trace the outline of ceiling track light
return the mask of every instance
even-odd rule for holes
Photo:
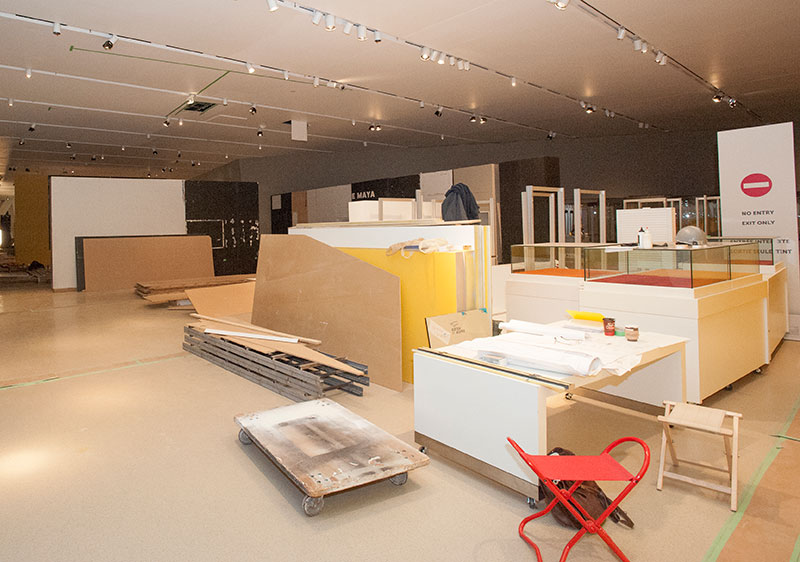
[[[255,105],[254,104],[250,106],[249,111],[250,114],[253,115],[257,114],[257,109]]]
[[[479,118],[479,124],[485,124],[487,122],[487,118],[482,116],[480,117]]]
[[[457,63],[457,67],[459,71],[463,71],[464,69],[464,62],[462,59],[458,59]]]
[[[27,68],[26,71],[26,78],[30,79],[32,76],[32,70],[31,68]]]
[[[57,22],[54,22],[52,31],[53,35],[60,36],[62,32],[61,29],[61,24]]]
[[[374,33],[374,42],[376,43],[380,43],[382,40],[382,35],[380,31],[378,30],[374,30],[373,35]]]
[[[607,118],[614,118],[615,116],[615,112],[608,110],[610,109],[605,109],[604,113]]]
[[[642,54],[643,54],[647,53],[648,49],[648,45],[647,42],[642,42],[641,50]]]
[[[65,148],[70,149],[72,148],[72,144],[70,142],[66,142]]]
[[[118,40],[118,39],[117,35],[113,34],[112,34],[102,45],[105,50],[111,50],[114,46]]]
[[[29,126],[28,131],[30,132],[34,132],[36,128],[36,124],[34,123],[33,123]]]
[[[511,81],[511,85],[512,87],[516,87],[517,83],[517,78],[512,76],[510,80]]]
[[[76,160],[77,155],[74,152],[70,157],[71,160]]]
[[[152,148],[152,153],[155,157],[156,156],[158,155],[158,151],[155,148],[153,150]]]
[[[329,13],[325,15],[325,30],[331,32],[335,30],[336,28],[335,16]]]
[[[162,123],[164,127],[169,127],[170,125],[170,120],[171,119],[167,118]]]
[[[192,94],[188,97],[187,101],[187,105],[193,105],[195,102],[195,96],[196,95]]]
[[[448,62],[450,66],[455,66],[456,62],[456,58],[452,55],[448,57]]]
[[[366,41],[367,37],[367,31],[365,26],[359,24],[357,27],[357,40],[360,41]]]
[[[223,98],[223,106],[227,107],[228,103],[228,102],[227,98]]]
[[[18,142],[19,145],[22,146],[25,144],[25,139],[23,138],[21,138]]]
[[[9,98],[8,101],[8,105],[9,107],[13,107],[14,103],[13,99]]]
[[[555,138],[556,134],[554,131],[549,131],[547,134],[547,140],[552,140]]]
[[[737,103],[737,101],[736,99],[731,97],[731,98],[728,99],[728,103],[731,108],[732,108],[736,107]]]
[[[715,103],[720,103],[723,99],[723,94],[719,92],[718,92],[712,97],[712,101]]]
[[[259,128],[256,133],[258,137],[263,137],[263,132],[262,128]]]
[[[314,10],[312,16],[312,24],[317,25],[322,21],[323,15],[322,13],[316,10]]]
[[[250,62],[246,62],[245,64],[247,71],[247,72],[251,74],[255,72],[255,68]]]
[[[318,76],[314,76],[313,79],[312,84],[313,82],[313,87],[317,88],[318,86],[319,88],[320,80]]]
[[[346,35],[350,35],[351,32],[353,27],[353,23],[347,20],[344,24],[343,29],[343,33]]]
[[[380,131],[382,128],[380,124],[376,124],[374,123],[369,125],[369,130],[375,132]]]
[[[425,104],[423,100],[420,100],[419,105],[419,106],[422,110],[423,108],[424,110]]]
[[[569,4],[570,0],[556,0],[554,3],[557,9],[562,11],[566,9]]]
[[[286,70],[284,70],[283,73],[283,79],[287,81],[289,80],[289,72]]]
[[[623,26],[619,26],[617,29],[617,34],[616,36],[617,40],[621,40],[625,38],[627,31],[626,33],[626,28]]]
[[[638,38],[633,39],[633,46],[635,51],[641,51],[642,47],[642,40]]]
[[[430,60],[431,56],[431,49],[428,47],[421,47],[420,52],[420,56],[421,60],[426,61]]]
[[[441,53],[437,50],[433,50],[431,51],[430,60],[431,60],[435,62],[438,62],[439,57]]]
[[[183,117],[179,118],[178,124],[179,126],[183,126],[184,122],[183,123],[183,118],[181,118]]]
[[[435,116],[437,117],[441,117],[443,113],[443,108],[442,106],[438,106],[434,113]]]
[[[478,121],[477,116],[473,114],[469,119],[469,122],[474,123]]]
[[[469,61],[464,60],[464,69],[465,71],[469,71],[470,69],[470,65]]]
[[[273,12],[277,10],[278,9],[278,5],[276,0],[267,0],[268,10],[268,11]]]
[[[440,53],[437,63],[441,65],[444,65],[446,61],[446,54],[442,52],[443,53]]]
[[[663,52],[659,50],[656,54],[655,57],[655,62],[660,64],[661,62],[664,58],[664,54]]]
[[[668,58],[666,55],[664,55],[658,64],[661,66],[665,66],[667,63],[669,59]]]

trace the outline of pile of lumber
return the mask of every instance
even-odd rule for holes
[[[241,324],[221,323],[210,321],[198,321],[185,326],[183,349],[227,370],[295,401],[302,401],[322,398],[327,392],[339,390],[359,396],[363,396],[363,386],[369,385],[367,367],[341,358],[336,358],[308,347],[293,337],[273,336],[274,332],[251,325],[249,330]]]
[[[221,286],[248,282],[253,280],[254,275],[250,274],[233,275],[186,279],[182,279],[148,282],[139,282],[135,284],[136,294],[152,303],[159,304],[187,300],[186,289]]]

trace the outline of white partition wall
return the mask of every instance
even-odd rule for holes
[[[182,180],[163,180],[51,177],[51,225],[54,290],[76,288],[75,236],[85,236],[186,234],[185,207]]]

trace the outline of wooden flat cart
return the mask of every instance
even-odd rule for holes
[[[328,399],[319,399],[250,414],[235,416],[235,422],[240,426],[239,439],[244,445],[255,444],[305,495],[302,502],[304,512],[309,516],[317,515],[322,509],[325,496],[385,479],[398,486],[406,483],[409,471],[429,463],[429,458],[414,447],[400,440],[340,405]]]

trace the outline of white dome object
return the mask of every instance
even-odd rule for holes
[[[686,226],[678,231],[676,235],[676,242],[678,243],[696,246],[699,245],[703,246],[708,244],[708,239],[706,233],[701,229],[696,226]]]

